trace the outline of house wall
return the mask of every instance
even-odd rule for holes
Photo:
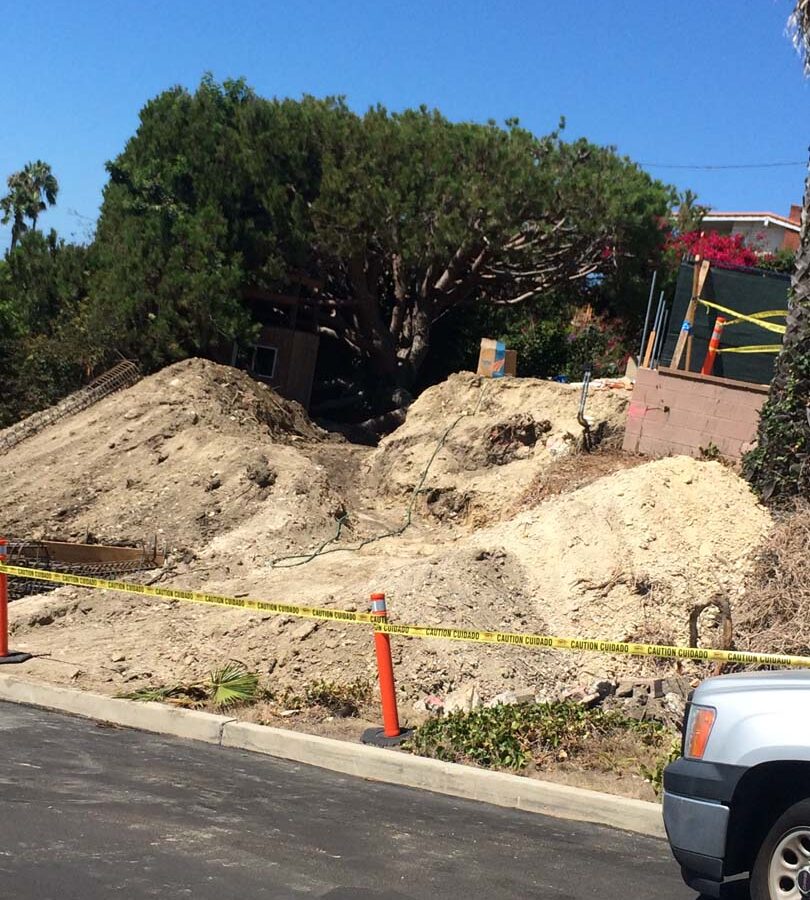
[[[726,235],[742,235],[745,245],[759,251],[774,253],[781,249],[797,249],[799,242],[799,235],[776,222],[771,221],[767,226],[762,220],[735,222],[704,222],[701,227],[705,232],[714,232]]]
[[[297,401],[308,409],[310,401],[319,344],[319,336],[313,333],[269,326],[262,329],[258,344],[276,348],[278,356],[273,377],[263,379],[273,386],[285,398]]]
[[[755,440],[759,421],[759,413],[768,393],[768,386],[742,382],[663,368],[656,370],[640,368],[637,374],[628,414],[623,446],[625,450],[658,457],[673,454],[682,454],[699,457],[702,449],[712,444],[727,458],[738,460]]]
[[[733,225],[732,235],[742,234],[745,245],[759,251],[770,252],[775,252],[782,247],[786,230],[777,224],[771,224],[767,226],[762,222],[738,222]]]

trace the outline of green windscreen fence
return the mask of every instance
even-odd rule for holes
[[[724,269],[712,265],[700,297],[744,315],[780,310],[786,312],[790,276],[753,269]],[[770,383],[773,377],[776,354],[772,352],[743,353],[719,352],[711,374],[736,380],[764,384]],[[660,366],[670,366],[676,344],[691,296],[694,264],[685,263],[680,266],[675,294],[669,318],[664,346],[660,359]],[[740,321],[725,327],[720,344],[721,350],[781,344],[782,335],[747,321]],[[725,319],[735,318],[699,304],[695,316],[691,362],[691,371],[699,372],[704,361],[717,315],[723,315]],[[763,321],[784,326],[784,317],[763,319]],[[680,368],[685,368],[685,353]]]

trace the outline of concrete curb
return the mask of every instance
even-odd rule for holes
[[[369,780],[423,789],[443,794],[568,819],[597,823],[653,837],[665,837],[660,806],[654,803],[440,761],[354,743],[238,721],[230,717],[148,703],[118,699],[0,674],[0,700],[46,708],[141,730],[215,744],[224,747],[256,752]]]
[[[0,700],[46,708],[136,729],[170,735],[220,745],[225,724],[236,721],[231,717],[222,716],[155,703],[119,699],[69,688],[25,680],[20,677],[0,674]]]

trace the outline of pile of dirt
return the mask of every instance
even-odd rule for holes
[[[721,588],[734,597],[746,575],[748,554],[770,528],[770,519],[740,478],[719,464],[679,456],[608,473],[567,493],[559,493],[514,514],[515,504],[532,480],[563,453],[573,453],[583,434],[576,422],[579,393],[562,385],[518,378],[495,382],[461,374],[426,392],[410,409],[407,422],[375,451],[331,439],[309,422],[302,410],[233,369],[194,359],[159,373],[30,439],[4,457],[7,475],[0,487],[1,529],[16,536],[113,541],[146,539],[156,532],[172,550],[166,570],[142,577],[176,587],[345,609],[364,609],[370,592],[385,590],[394,622],[627,640],[685,641],[690,607]],[[15,648],[49,656],[26,664],[26,675],[116,693],[147,685],[199,680],[214,666],[236,658],[262,674],[269,687],[375,677],[373,644],[369,628],[67,587],[11,604]],[[592,679],[667,671],[675,666],[594,654],[531,651],[505,646],[393,638],[398,687],[409,702],[474,683],[483,699],[526,686],[549,699]],[[491,523],[475,529],[477,519],[416,514],[409,529],[355,549],[362,540],[400,529],[410,488],[417,483],[442,434],[466,410],[428,472],[427,489],[448,495],[469,493]],[[607,389],[593,394],[587,407],[597,433],[619,428],[626,398]],[[700,638],[710,644],[718,638],[709,628]]]
[[[276,393],[238,370],[193,358],[171,366],[24,441],[3,457],[4,478],[0,484],[0,525],[6,534],[28,539],[83,540],[89,536],[100,542],[140,542],[155,537],[171,551],[198,553],[215,535],[231,529],[271,497],[287,512],[276,527],[294,524],[299,515],[317,523],[343,503],[331,490],[324,472],[298,447],[324,441],[327,435],[311,423],[300,405],[281,399]]]
[[[705,462],[682,456],[662,459],[603,477],[574,492],[556,496],[501,523],[476,532],[469,541],[482,547],[498,546],[521,560],[526,576],[525,589],[534,607],[545,612],[553,633],[585,637],[597,635],[613,640],[684,644],[688,638],[688,618],[692,607],[717,593],[736,600],[750,568],[752,551],[769,531],[772,517],[757,501],[746,482],[718,462]],[[594,665],[605,667],[605,660],[585,657],[576,662],[595,674]],[[609,671],[616,674],[631,664],[618,658],[611,661]],[[701,642],[711,646],[717,635],[703,633]]]
[[[383,441],[372,457],[370,474],[393,496],[404,496],[418,484],[430,462],[430,468],[423,488],[428,511],[440,519],[480,523],[513,506],[537,476],[556,459],[577,452],[583,445],[583,429],[577,420],[580,398],[579,387],[529,378],[485,379],[470,373],[458,373],[425,391],[409,409],[405,423]],[[628,391],[607,388],[590,392],[586,408],[593,441],[598,442],[622,431]],[[436,453],[437,445],[449,428],[446,439]]]

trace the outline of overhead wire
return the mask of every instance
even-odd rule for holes
[[[650,168],[682,169],[689,170],[731,170],[754,169],[787,167],[808,166],[808,160],[796,161],[761,163],[737,164],[676,164],[645,162],[638,162],[638,165]]]

